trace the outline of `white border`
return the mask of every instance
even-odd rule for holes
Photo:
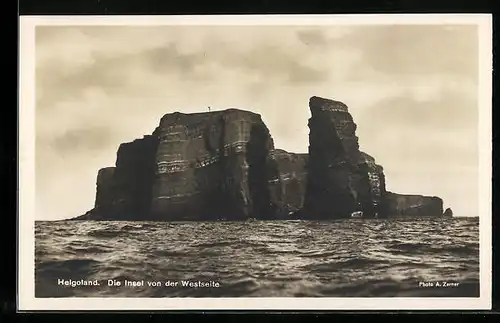
[[[464,14],[458,15],[422,14],[378,15],[256,15],[234,16],[28,16],[20,16],[19,146],[19,204],[18,307],[18,311],[61,310],[280,310],[446,310],[491,309],[491,260],[492,254],[491,225],[491,170],[492,54],[492,16],[488,14]],[[35,149],[34,131],[35,127],[35,80],[34,76],[35,58],[35,26],[41,25],[235,25],[374,25],[399,24],[474,24],[479,26],[479,168],[480,262],[480,298],[474,298],[34,298],[34,271],[35,169],[34,165]]]

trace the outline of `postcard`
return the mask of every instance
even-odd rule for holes
[[[19,311],[62,310],[418,310],[491,309],[491,179],[492,15],[392,15],[115,16],[20,16],[18,304]]]

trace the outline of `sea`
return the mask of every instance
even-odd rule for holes
[[[350,219],[323,221],[261,221],[257,220],[241,222],[127,222],[67,221],[35,222],[35,297],[333,297],[479,297],[479,219],[475,217],[456,218]]]

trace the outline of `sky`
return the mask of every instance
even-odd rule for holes
[[[164,114],[175,112],[199,112],[237,108],[259,113],[270,130],[277,148],[304,154],[308,148],[309,97],[319,96],[344,102],[355,120],[361,150],[371,155],[384,167],[387,189],[396,193],[432,195],[443,198],[445,207],[451,207],[456,216],[478,216],[478,42],[477,27],[470,25],[333,25],[319,26],[36,26],[36,220],[57,220],[79,216],[94,207],[97,169],[114,165],[118,146],[152,132]]]

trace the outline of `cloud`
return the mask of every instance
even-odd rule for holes
[[[103,41],[119,34],[115,27],[90,27],[63,29],[58,34],[58,26],[37,29],[38,54],[37,69],[37,104],[40,109],[50,108],[63,99],[68,97],[77,98],[88,88],[98,88],[108,93],[115,94],[126,89],[142,88],[136,83],[148,83],[147,79],[137,79],[136,71],[148,72],[152,75],[176,78],[180,81],[211,82],[217,79],[222,70],[238,70],[241,78],[251,77],[261,83],[266,80],[290,83],[310,83],[327,81],[329,72],[320,66],[313,66],[302,63],[302,56],[308,54],[288,45],[282,46],[269,39],[239,39],[239,44],[244,42],[254,44],[244,52],[235,43],[217,42],[217,29],[212,30],[211,36],[200,33],[192,35],[207,46],[189,48],[181,37],[170,32],[165,32],[165,37],[151,37],[159,42],[136,47],[136,38],[148,38],[150,34],[158,35],[158,30],[144,29],[134,30],[133,40],[107,43]],[[71,46],[66,44],[63,40],[70,41]],[[194,34],[191,29],[188,34]],[[136,48],[131,51],[128,47]]]
[[[433,74],[445,74],[477,82],[478,33],[477,26],[467,25],[448,26],[426,25],[418,25],[396,26],[386,25],[382,26],[358,27],[353,34],[339,41],[340,46],[352,46],[354,41],[363,54],[364,65],[358,66],[353,66],[352,77],[364,77],[363,67],[368,66],[378,76],[384,74],[388,77],[395,75],[403,75],[413,77],[423,76],[427,77]]]
[[[298,31],[296,34],[299,40],[303,43],[307,45],[320,46],[324,46],[328,45],[329,40],[326,35],[325,33],[320,30],[304,30],[302,31]]]
[[[340,100],[347,104],[357,124],[361,147],[385,167],[391,190],[406,192],[416,190],[449,198],[463,193],[452,192],[448,182],[460,174],[469,180],[473,177],[477,123],[477,57],[475,28],[465,26],[447,28],[436,26],[161,26],[138,27],[73,26],[69,27],[36,27],[36,77],[37,191],[47,217],[58,218],[80,214],[93,204],[95,192],[95,178],[98,168],[114,164],[118,145],[152,132],[162,115],[176,111],[189,112],[205,111],[208,104],[214,110],[236,107],[260,113],[274,139],[276,147],[297,152],[306,152],[308,145],[308,98],[314,95]],[[80,194],[67,196],[67,204],[57,204],[67,186],[78,187]],[[426,176],[439,177],[435,169],[442,169],[442,184],[432,183]]]
[[[477,84],[478,32],[477,25],[378,25],[376,26],[357,26],[341,29],[335,29],[335,33],[329,33],[327,29],[307,29],[296,32],[297,38],[304,44],[318,50],[327,51],[350,48],[358,57],[358,61],[354,64],[350,64],[350,70],[346,73],[344,81],[358,81],[401,82],[403,78],[418,78],[444,74],[448,77],[461,78]]]
[[[373,104],[370,108],[366,109],[366,113],[363,117],[369,119],[378,124],[390,123],[401,128],[405,128],[416,125],[418,129],[423,130],[427,128],[434,129],[441,131],[459,131],[464,128],[469,128],[471,124],[476,124],[478,120],[477,96],[469,96],[455,90],[442,87],[435,90],[427,96],[422,97],[415,93],[407,90],[391,97],[387,97]]]
[[[63,154],[73,153],[78,150],[87,150],[87,154],[89,150],[99,150],[108,145],[110,136],[110,129],[102,126],[98,127],[91,127],[93,126],[81,129],[74,129],[67,131],[63,134],[55,137],[51,140],[51,144],[55,150]]]

